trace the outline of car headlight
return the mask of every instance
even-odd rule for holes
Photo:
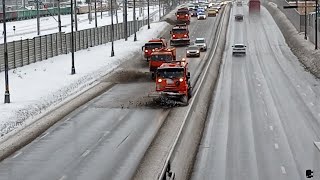
[[[187,51],[187,53],[190,53],[190,51]]]
[[[201,51],[197,50],[196,53],[199,53]]]

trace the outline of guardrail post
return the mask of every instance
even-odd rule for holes
[[[23,45],[22,44],[23,40],[21,38],[20,42],[21,54],[21,66],[24,66],[23,61]]]
[[[46,55],[45,59],[48,59],[48,48],[47,35],[43,36],[45,37],[45,53],[46,51],[45,55]]]
[[[30,62],[30,50],[29,43],[29,39],[26,39],[27,43],[27,63],[29,66]]]
[[[42,61],[42,40],[41,36],[39,36],[40,46],[40,61]]]
[[[14,54],[13,52],[13,58],[14,62],[13,63],[14,67],[13,67],[15,70],[16,66],[16,56],[15,45],[15,41],[13,41],[13,50]]]
[[[36,37],[33,38],[34,42],[33,44],[34,46],[34,63],[35,63],[37,59],[36,58]]]
[[[53,34],[50,34],[51,44],[50,42],[51,46],[51,57],[53,57],[53,36],[52,38]]]
[[[65,48],[65,54],[68,54],[68,51],[67,46],[68,48],[67,43],[67,34],[64,34],[64,38]]]

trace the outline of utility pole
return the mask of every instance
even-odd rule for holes
[[[319,7],[318,0],[316,0],[316,13],[315,18],[316,16],[315,23],[315,48],[317,51],[318,47],[318,17]]]
[[[39,37],[40,33],[40,21],[39,6],[39,0],[36,0],[36,4],[37,16],[37,34]]]
[[[73,1],[75,0],[71,0],[71,48],[72,60],[71,75],[75,74],[77,72],[75,72],[74,57],[74,34],[73,25],[74,21],[73,16],[74,7],[73,6]]]
[[[9,71],[8,64],[8,58],[7,45],[6,28],[6,13],[5,0],[2,0],[3,16],[3,27],[4,45],[4,54],[5,72],[5,94],[4,103],[10,103],[10,97],[9,88],[9,84],[8,69]]]
[[[100,0],[100,6],[101,16],[101,20],[103,17],[103,7],[102,0]]]
[[[127,0],[124,0],[124,30],[125,36],[125,40],[126,42],[128,38],[127,23]]]
[[[98,27],[97,18],[97,0],[94,0],[94,4],[95,8],[94,6],[95,10],[95,27],[97,28]]]
[[[58,0],[58,27],[60,34],[62,30],[61,27],[61,13],[60,4],[60,0]]]
[[[159,1],[159,22],[161,18],[161,7],[160,0]]]
[[[137,41],[136,32],[136,7],[135,4],[136,6],[135,2],[137,1],[133,0],[133,16],[134,30],[134,41]]]
[[[91,0],[89,0],[88,5],[88,9],[89,13],[88,14],[89,23],[90,25],[92,20],[91,7]]]
[[[78,24],[77,11],[78,13],[77,6],[77,0],[75,0],[75,2],[74,7],[75,5],[74,9],[75,23],[75,30],[78,31]]]
[[[307,41],[307,0],[305,0],[305,35],[304,37]]]
[[[149,1],[151,0],[147,0],[147,7],[148,5],[147,9],[148,19],[147,21],[148,25],[148,29],[150,29],[150,2]]]
[[[115,56],[114,55],[114,30],[113,15],[113,5],[112,1],[114,0],[111,0],[111,42],[112,40],[111,49],[111,57]]]

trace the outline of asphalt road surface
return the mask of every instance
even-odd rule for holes
[[[141,105],[145,101],[144,97],[154,88],[154,83],[150,79],[143,82],[128,82],[122,83],[117,82],[113,87],[98,97],[78,109],[48,130],[40,137],[31,143],[0,163],[0,180],[18,180],[22,179],[27,180],[44,179],[53,180],[74,179],[78,180],[99,179],[129,179],[134,173],[140,161],[152,140],[156,134],[166,116],[167,110],[152,108]],[[214,17],[207,20],[198,21],[194,17],[190,26],[191,38],[202,37],[209,39],[213,37],[213,32],[207,29],[213,29],[215,19]],[[204,54],[203,52],[200,58],[189,58],[191,75],[201,71],[200,67]],[[185,57],[185,47],[179,47],[177,51],[177,58]],[[145,67],[137,70],[138,71],[147,69],[147,63],[141,60],[139,63],[145,63]]]
[[[228,37],[220,76],[215,96],[212,100],[211,109],[192,175],[192,179],[229,180],[298,180],[305,179],[305,170],[312,168],[313,152],[313,141],[319,140],[320,134],[319,122],[320,116],[319,96],[320,92],[320,83],[311,75],[305,71],[287,45],[281,33],[269,12],[263,6],[259,15],[249,16],[247,6],[239,7],[234,5],[231,13],[229,26]],[[244,43],[247,47],[247,55],[242,57],[233,57],[231,46],[235,43]],[[244,22],[238,22],[234,21],[234,15],[239,13],[244,14]]]

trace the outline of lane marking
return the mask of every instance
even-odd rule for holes
[[[314,106],[314,103],[312,102],[309,103],[311,104],[309,105]]]
[[[281,166],[281,170],[283,174],[286,174],[286,170],[284,166]]]
[[[41,139],[45,137],[49,134],[51,133],[48,132],[46,133],[39,138]]]
[[[302,93],[303,96],[306,96],[306,93]]]
[[[72,118],[70,117],[65,120],[68,121]]]
[[[261,84],[257,84],[259,88],[261,85]]]
[[[23,153],[20,151],[16,153],[12,158],[13,159],[14,159]]]
[[[90,152],[90,150],[86,150],[81,156],[82,157],[86,157]]]
[[[62,180],[66,179],[66,176],[64,175],[58,180]]]
[[[309,90],[312,92],[313,92],[312,88],[310,87],[312,86],[308,86]]]
[[[297,88],[300,88],[300,85],[297,85]]]
[[[269,112],[265,111],[265,114],[268,118],[268,113]]]
[[[98,140],[98,142],[102,141],[103,137],[100,137]]]
[[[274,145],[275,149],[279,149],[279,146],[276,142]]]
[[[269,126],[270,130],[273,131],[273,126]]]

